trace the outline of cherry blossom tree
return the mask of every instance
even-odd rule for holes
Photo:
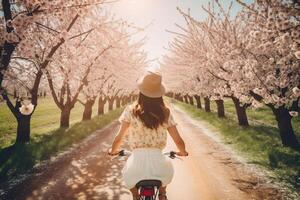
[[[92,69],[95,65],[97,60],[107,51],[111,48],[110,43],[105,47],[98,46],[95,54],[90,54],[90,52],[85,50],[82,48],[77,48],[72,51],[66,51],[60,52],[59,57],[63,57],[60,59],[58,59],[51,64],[51,68],[47,72],[47,77],[48,81],[54,101],[60,110],[61,110],[60,127],[69,127],[70,114],[76,103],[79,95],[83,89],[86,83],[87,85],[88,77]]]
[[[34,0],[18,1],[2,0],[2,9],[0,17],[0,53],[1,59],[0,72],[0,86],[2,83],[5,70],[9,67],[10,60],[13,53],[15,49],[26,36],[27,29],[30,25],[35,24],[43,25],[42,21],[54,15],[62,20],[65,18],[67,12],[73,11],[78,13],[78,16],[85,13],[88,7],[106,3],[106,0],[101,0],[97,1],[91,0],[81,0],[77,1],[65,0],[54,0],[56,1],[40,0],[38,1]],[[28,45],[30,46],[30,42]]]
[[[243,80],[239,80],[239,87],[248,89],[244,92],[251,95],[251,100],[253,105],[260,104],[257,102],[263,103],[271,109],[275,115],[283,145],[289,146],[293,148],[300,148],[297,138],[294,133],[291,121],[292,117],[296,117],[299,111],[300,85],[300,1],[274,1],[257,1],[249,6],[245,5],[246,9],[242,14],[247,23],[247,30],[250,33],[248,37],[245,37],[243,43],[239,46],[240,56],[245,59],[236,64],[240,66],[243,76]]]
[[[126,98],[126,96],[130,96],[135,89],[135,81],[140,76],[141,72],[141,68],[145,65],[144,61],[146,57],[144,54],[139,55],[139,50],[136,45],[128,45],[127,43],[123,43],[122,46],[117,47],[103,56],[103,59],[99,63],[96,70],[103,70],[91,74],[90,78],[84,88],[88,91],[83,91],[87,103],[80,102],[85,106],[85,110],[83,115],[83,119],[87,120],[91,119],[91,111],[94,104],[98,95],[99,95],[99,100],[98,111],[101,111],[97,114],[104,114],[104,106],[106,101],[110,102],[109,103],[109,110],[113,110],[115,104],[117,108],[121,106],[121,102],[123,98]],[[94,74],[101,75],[100,79]],[[124,76],[125,73],[128,76]],[[101,81],[98,84],[97,81]],[[122,67],[120,70],[120,65]],[[125,49],[126,46],[126,52]]]
[[[225,11],[216,0],[217,9],[202,7],[208,14],[206,21],[197,21],[189,14],[180,11],[186,21],[186,28],[180,27],[184,33],[175,33],[176,37],[170,46],[170,55],[166,57],[166,66],[172,66],[176,65],[181,66],[181,74],[185,74],[188,68],[194,76],[187,78],[181,75],[181,81],[192,81],[195,77],[199,82],[201,92],[205,97],[216,101],[221,110],[223,106],[221,100],[225,98],[231,98],[234,103],[239,123],[243,125],[248,125],[246,110],[249,106],[257,107],[263,104],[271,108],[278,123],[279,130],[283,145],[299,149],[299,143],[292,129],[291,118],[299,113],[299,78],[300,74],[299,63],[299,42],[300,36],[299,27],[299,1],[274,1],[255,1],[252,5],[241,4],[246,8],[234,17],[229,16],[230,11]]]
[[[103,72],[99,71],[95,73],[92,72],[89,76],[85,85],[81,93],[83,97],[86,100],[82,100],[78,99],[76,100],[81,103],[84,107],[84,110],[82,118],[83,121],[89,120],[93,117],[92,116],[93,107],[99,94],[104,94],[103,93],[104,87],[106,83],[111,77],[112,76],[107,76],[104,68]],[[102,110],[102,115],[104,112],[104,102]],[[102,98],[102,95],[100,95],[99,99],[100,98],[103,102]],[[95,74],[99,75],[101,76],[95,76]]]
[[[8,84],[11,82],[12,72],[15,71],[13,80],[16,80],[23,85],[23,89],[27,89],[26,96],[28,92],[31,100],[31,104],[35,107],[31,114],[25,115],[19,112],[21,104],[18,99],[15,106],[12,106],[12,103],[6,91],[1,94],[6,101],[7,105],[16,118],[18,123],[17,134],[17,138],[16,142],[21,143],[28,142],[30,138],[30,121],[38,102],[38,91],[41,80],[43,75],[43,71],[47,66],[50,60],[56,51],[63,42],[59,41],[55,43],[57,36],[51,37],[47,31],[40,30],[40,27],[32,23],[32,27],[28,27],[25,33],[23,33],[26,38],[19,42],[18,46],[15,47],[16,53],[10,58],[12,61],[11,66],[13,66],[13,71],[7,70],[4,74],[8,81],[5,85],[9,86]],[[66,30],[70,30],[76,20],[76,16],[71,18],[68,26]],[[26,45],[30,39],[31,48],[28,50],[26,50]],[[18,71],[14,70],[18,69]],[[46,39],[47,37],[48,41]]]
[[[86,97],[84,101],[79,100],[85,107],[84,115],[83,119],[89,119],[91,115],[91,110],[98,94],[100,92],[99,101],[101,103],[109,99],[109,109],[112,111],[114,99],[121,89],[116,87],[117,80],[113,79],[116,75],[123,76],[127,74],[129,79],[131,74],[128,70],[134,67],[129,66],[120,68],[122,64],[132,62],[131,56],[123,52],[131,52],[137,54],[136,47],[128,43],[131,35],[125,28],[128,24],[118,21],[112,21],[102,24],[87,37],[82,36],[82,38],[75,40],[69,40],[59,52],[51,64],[51,68],[47,72],[47,77],[54,101],[61,110],[60,127],[69,127],[70,114],[81,93]],[[103,111],[103,108],[99,108],[99,113]],[[128,73],[123,73],[125,69]],[[130,50],[133,46],[134,51]],[[88,26],[86,23],[84,26]]]
[[[223,85],[222,80],[218,80],[209,73],[206,72],[211,69],[210,68],[216,66],[209,62],[206,53],[210,47],[205,41],[209,40],[199,25],[191,16],[187,15],[180,10],[184,17],[187,23],[187,28],[179,27],[180,29],[184,31],[184,34],[179,33],[175,33],[177,37],[170,45],[171,56],[166,56],[165,61],[168,65],[173,67],[175,74],[178,69],[182,71],[181,75],[186,76],[184,86],[185,86],[184,90],[185,92],[189,91],[196,99],[197,105],[199,108],[202,107],[200,99],[200,95],[204,97],[205,105],[205,110],[210,113],[210,98],[215,100],[217,104],[219,117],[225,117],[223,101],[220,95],[214,91],[215,87],[211,87],[216,84]],[[185,101],[188,101],[188,96],[191,101],[191,95],[187,95]],[[174,66],[178,66],[175,70]],[[183,80],[182,78],[177,79],[179,80]]]
[[[132,97],[136,90],[136,82],[143,72],[143,70],[148,63],[146,53],[140,48],[144,45],[144,40],[130,42],[129,37],[127,37],[122,43],[119,48],[113,49],[115,50],[114,54],[106,55],[110,59],[107,59],[110,67],[107,68],[108,72],[112,75],[112,79],[107,82],[105,90],[103,93],[106,94],[106,99],[108,102],[108,109],[112,110],[114,106],[119,107],[128,103],[134,98]]]
[[[1,61],[7,64],[2,64],[1,77],[1,84],[3,83],[3,78],[8,77],[4,87],[1,85],[1,93],[9,108],[16,118],[18,123],[16,143],[21,143],[28,142],[30,138],[30,123],[31,117],[37,105],[39,91],[38,91],[43,74],[57,50],[67,41],[89,33],[90,32],[75,32],[69,33],[74,25],[81,17],[85,15],[88,6],[93,5],[87,2],[67,2],[58,4],[54,1],[48,4],[43,4],[43,9],[37,1],[30,5],[30,1],[26,1],[25,4],[18,4],[17,6],[19,13],[15,14],[10,20],[6,20],[6,30],[11,29],[12,33],[4,33],[3,44]],[[32,104],[34,108],[31,113],[25,115],[20,112],[21,103],[19,98],[14,107],[5,88],[9,88],[9,83],[11,83],[12,74],[16,75],[12,79],[20,83],[26,82],[22,88],[27,90],[26,94],[31,100],[30,104]],[[33,19],[33,11],[39,14]],[[23,73],[12,73],[17,69]],[[11,66],[15,69],[11,70],[7,66]],[[6,45],[10,46],[10,49],[6,49]],[[66,35],[70,36],[67,39]],[[14,62],[10,63],[11,59]],[[9,7],[2,7],[5,9]],[[25,12],[27,15],[23,16]],[[63,13],[67,15],[65,17]]]

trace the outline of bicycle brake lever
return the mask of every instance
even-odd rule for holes
[[[118,153],[118,156],[125,156],[125,152],[126,151],[122,150]]]
[[[171,159],[175,159],[176,157],[176,153],[177,152],[171,151],[169,156]]]

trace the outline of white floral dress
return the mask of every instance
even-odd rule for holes
[[[129,127],[126,134],[126,138],[129,145],[132,150],[132,155],[128,159],[122,171],[123,177],[125,184],[129,189],[134,187],[140,180],[144,180],[151,179],[161,180],[164,186],[170,183],[173,177],[174,172],[172,164],[163,154],[162,156],[162,150],[166,147],[167,139],[167,128],[173,126],[177,126],[170,112],[167,122],[160,126],[156,129],[147,128],[139,118],[134,116],[132,111],[133,109],[133,105],[126,107],[119,119],[120,122],[126,122],[130,123]]]

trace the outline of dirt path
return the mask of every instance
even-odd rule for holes
[[[175,173],[174,179],[168,188],[170,200],[180,200],[184,199],[199,200],[216,200],[220,199],[224,200],[273,199],[271,200],[282,199],[280,192],[271,185],[267,184],[265,180],[259,176],[254,168],[245,164],[238,159],[231,150],[222,144],[216,135],[212,133],[200,122],[192,119],[179,109],[173,106],[173,114],[175,119],[178,124],[178,128],[186,143],[187,148],[190,153],[190,156],[182,161],[178,160],[174,161]],[[168,149],[174,149],[174,144],[169,139]]]
[[[174,160],[175,176],[173,181],[168,188],[168,195],[170,200],[209,200],[220,199],[225,200],[272,199],[281,199],[278,191],[266,184],[264,180],[253,173],[251,169],[236,159],[229,150],[221,144],[199,123],[193,120],[180,110],[173,108],[174,118],[179,123],[178,127],[186,142],[191,157],[186,158],[182,161],[178,160]],[[28,177],[25,181],[10,189],[8,193],[0,199],[24,199],[28,200],[35,199],[45,199],[49,200],[72,199],[127,200],[131,200],[129,191],[123,186],[120,171],[124,162],[117,159],[111,160],[105,155],[107,149],[111,142],[118,127],[118,123],[116,121],[102,130],[98,131],[80,144],[49,162],[42,165],[35,170],[35,175]],[[167,149],[174,150],[174,145],[169,141]]]

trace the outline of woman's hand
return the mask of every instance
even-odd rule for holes
[[[120,152],[121,151],[113,152],[112,151],[111,147],[108,151],[108,155],[111,156],[115,156],[119,154]]]
[[[177,126],[172,126],[168,128],[168,131],[170,135],[175,143],[179,151],[179,152],[175,153],[179,156],[188,156],[188,152],[186,152],[185,144],[178,131],[176,127]]]
[[[184,151],[182,152],[176,152],[176,155],[181,156],[188,156],[188,152]]]
[[[128,128],[130,124],[131,123],[126,122],[122,122],[122,123],[116,137],[115,138],[113,142],[112,147],[110,150],[109,148],[108,155],[113,156],[117,155],[120,151],[117,150],[120,149],[121,144],[123,139],[125,136],[126,131]]]

